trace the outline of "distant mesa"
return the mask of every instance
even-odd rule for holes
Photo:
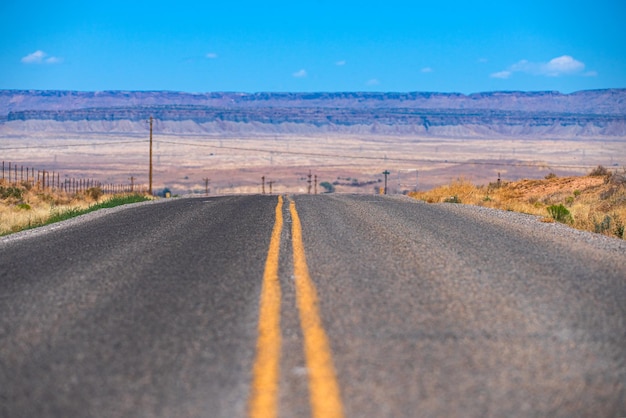
[[[569,94],[554,92],[493,92],[470,94],[423,92],[396,93],[343,92],[335,93],[188,93],[164,91],[106,91],[100,92],[0,90],[0,132],[37,130],[71,132],[145,132],[145,120],[153,115],[162,133],[232,133],[316,134],[327,133],[472,137],[512,136],[589,137],[626,137],[626,89],[581,91]]]

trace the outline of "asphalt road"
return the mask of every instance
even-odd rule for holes
[[[626,417],[626,246],[624,241],[573,231],[516,214],[492,212],[453,204],[429,205],[398,197],[321,195],[284,196],[247,196],[183,199],[134,207],[49,230],[0,240],[0,416],[5,417],[359,417]]]

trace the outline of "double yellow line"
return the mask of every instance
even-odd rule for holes
[[[309,384],[310,405],[313,418],[326,418],[343,417],[343,410],[340,393],[328,340],[320,318],[317,293],[309,274],[302,238],[302,228],[294,200],[289,200],[289,208],[292,220],[292,240],[294,272],[297,304],[304,341],[304,348]],[[275,212],[275,221],[265,267],[260,304],[256,360],[254,365],[252,389],[248,407],[249,416],[253,418],[270,418],[277,417],[280,367],[281,338],[280,325],[280,312],[281,292],[278,271],[280,252],[280,241],[283,225],[283,197],[279,196]]]

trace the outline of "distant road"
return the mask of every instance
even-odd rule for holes
[[[626,409],[626,242],[541,223],[527,216],[450,204],[429,205],[400,197],[335,195],[243,196],[184,199],[133,207],[22,238],[0,238],[0,417],[538,417],[625,417]]]

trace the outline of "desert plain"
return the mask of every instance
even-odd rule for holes
[[[626,167],[626,137],[596,138],[467,138],[385,135],[323,134],[301,135],[286,134],[266,135],[191,134],[185,135],[153,131],[153,189],[155,193],[166,188],[179,195],[198,194],[211,194],[260,193],[273,193],[308,193],[308,174],[311,174],[311,192],[315,192],[315,178],[319,194],[326,190],[321,184],[325,182],[333,184],[337,193],[378,193],[384,184],[383,171],[388,170],[388,193],[396,193],[428,189],[461,178],[477,184],[486,184],[497,180],[512,181],[524,178],[542,178],[551,173],[561,176],[585,174],[598,165],[611,168]],[[106,184],[128,184],[147,185],[149,178],[149,131],[143,133],[115,134],[51,132],[5,133],[0,137],[0,160],[21,166],[60,173],[60,178],[91,178]]]

